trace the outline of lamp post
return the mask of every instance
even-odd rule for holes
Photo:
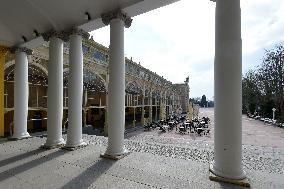
[[[274,108],[272,109],[273,113],[273,122],[275,119],[275,114],[276,108]]]

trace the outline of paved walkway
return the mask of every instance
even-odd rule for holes
[[[249,118],[244,114],[242,117],[242,123],[243,129],[242,136],[243,144],[250,145],[254,145],[266,147],[271,147],[284,148],[284,129],[256,120]],[[209,117],[211,121],[210,127],[211,135],[199,136],[195,134],[180,134],[174,130],[170,132],[163,133],[156,130],[148,131],[147,132],[139,131],[131,133],[128,138],[131,139],[142,137],[146,135],[153,136],[167,137],[178,138],[182,138],[195,140],[202,141],[207,141],[213,143],[214,139],[214,108],[200,108],[200,117]]]
[[[123,188],[132,188],[136,189],[145,188],[167,188],[171,189],[176,188],[180,189],[185,188],[201,189],[210,188],[243,188],[241,187],[221,183],[213,182],[208,179],[208,169],[209,163],[213,158],[213,146],[211,140],[193,140],[190,138],[185,139],[176,137],[158,136],[149,135],[147,131],[145,134],[131,135],[125,142],[127,148],[131,151],[130,155],[119,161],[113,161],[99,158],[100,153],[104,152],[107,144],[107,138],[88,135],[82,135],[89,146],[72,152],[59,149],[47,150],[39,149],[40,145],[45,142],[46,138],[42,137],[36,137],[19,141],[7,141],[4,139],[0,139],[0,188],[6,189],[13,188],[61,188],[65,189],[74,188],[78,189],[81,188],[112,188],[116,189]],[[251,181],[252,188],[261,188],[265,189],[274,188],[284,188],[284,148],[279,147],[259,146],[251,145],[243,145],[243,156],[244,168],[248,177]],[[269,129],[274,127],[267,126]]]

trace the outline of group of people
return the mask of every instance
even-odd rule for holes
[[[176,128],[176,132],[183,134],[195,133],[199,135],[199,136],[203,135],[201,134],[206,135],[210,134],[210,130],[209,127],[210,123],[210,119],[207,117],[203,117],[201,118],[197,117],[191,120],[187,120],[185,115],[181,116],[171,116],[165,120],[161,120],[157,122],[147,123],[149,124],[144,125],[145,132],[146,130],[157,129],[162,132],[172,131],[175,127]]]
[[[203,135],[207,135],[210,134],[209,123],[210,125],[210,119],[207,117],[203,117],[201,118],[197,117],[191,120],[187,120],[181,124],[176,128],[176,132],[177,131],[182,134],[193,133],[197,133],[200,137],[203,133]]]

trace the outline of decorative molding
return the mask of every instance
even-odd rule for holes
[[[78,35],[82,36],[83,39],[89,39],[90,34],[87,32],[79,28],[72,28],[67,30],[58,32],[59,31],[51,30],[47,32],[42,34],[42,36],[45,41],[49,41],[51,37],[55,37],[60,39],[64,41],[65,42],[69,41],[70,35]]]
[[[66,35],[70,36],[71,35],[79,35],[83,37],[81,38],[88,39],[89,39],[90,35],[90,34],[82,29],[78,28],[71,28],[71,29],[66,31],[66,33],[65,31]]]
[[[55,37],[60,39],[64,41],[65,42],[67,42],[69,39],[69,35],[65,32],[60,31],[60,32],[54,30],[50,30],[50,31],[43,33],[42,32],[42,36],[45,41],[49,41],[51,37]]]
[[[109,25],[111,20],[117,18],[122,19],[120,20],[124,21],[125,27],[128,28],[131,26],[133,18],[132,20],[126,13],[119,9],[112,11],[108,13],[105,13],[101,15],[102,19],[102,21],[105,25]]]
[[[11,53],[14,54],[17,52],[24,52],[28,55],[32,55],[33,54],[33,50],[29,49],[25,47],[11,47],[10,50]]]

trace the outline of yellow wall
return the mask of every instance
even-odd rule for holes
[[[1,46],[0,47],[0,137],[3,137],[4,135],[4,70],[5,56],[8,50],[8,48]]]

